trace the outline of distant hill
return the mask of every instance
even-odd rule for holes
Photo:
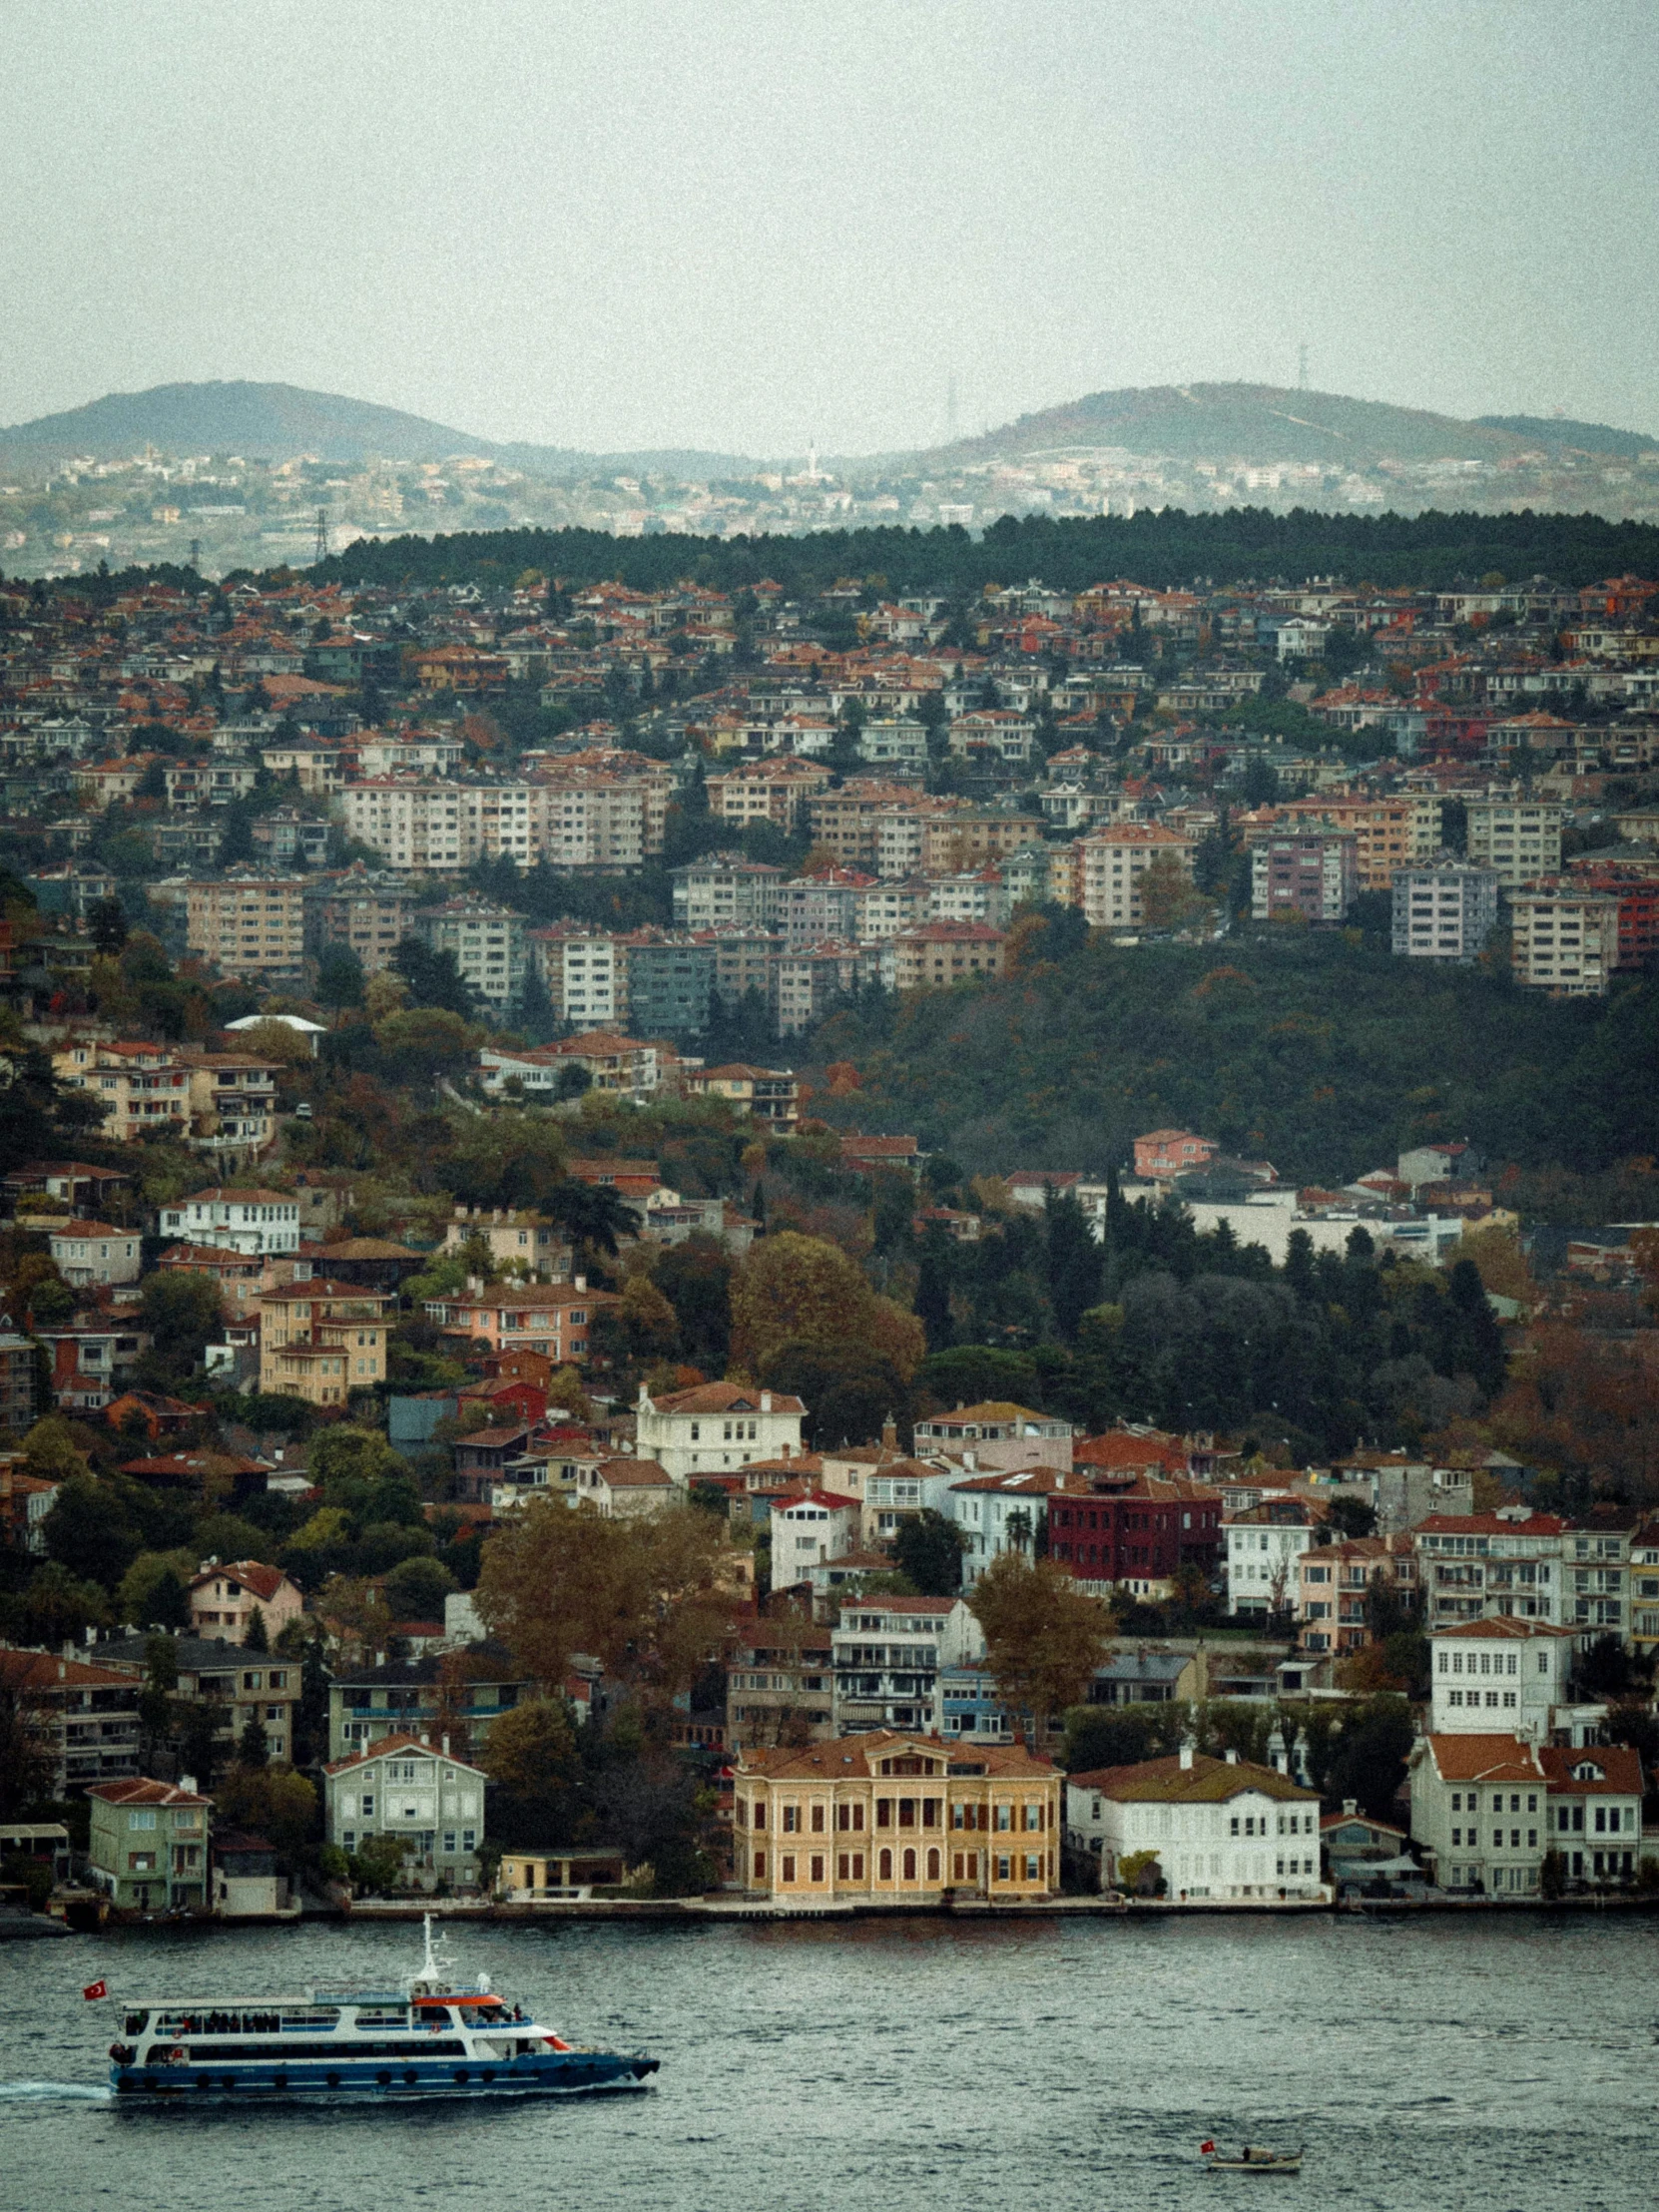
[[[1659,438],[1608,426],[1529,416],[1489,416],[1473,421],[1333,394],[1246,383],[1197,383],[1098,392],[1024,417],[981,436],[929,450],[836,460],[836,469],[853,478],[888,472],[948,473],[1001,459],[1084,448],[1120,447],[1138,455],[1189,461],[1311,462],[1365,468],[1382,461],[1498,460],[1540,450],[1591,455],[1633,454],[1659,447]],[[17,467],[77,455],[117,459],[143,448],[277,460],[302,454],[353,466],[376,456],[405,463],[476,454],[548,479],[626,472],[702,479],[752,476],[763,463],[731,453],[677,447],[600,453],[530,443],[493,441],[389,407],[282,383],[230,381],[173,384],[105,396],[86,405],[0,430],[0,455]]]
[[[1137,454],[1192,460],[1324,463],[1362,467],[1386,459],[1405,461],[1500,459],[1527,449],[1536,440],[1494,421],[1469,422],[1440,414],[1327,393],[1245,383],[1200,383],[1100,392],[1024,417],[977,439],[961,440],[915,458],[934,469],[957,469],[988,460],[1070,448],[1122,447]]]
[[[111,394],[82,406],[0,430],[0,453],[19,461],[45,461],[76,454],[118,459],[150,445],[171,453],[206,453],[277,460],[307,453],[326,461],[357,465],[374,456],[396,461],[435,461],[458,455],[478,455],[545,476],[567,476],[611,469],[706,476],[752,471],[757,464],[728,454],[676,449],[605,454],[530,444],[492,441],[386,406],[280,383],[233,381],[170,384],[139,392]]]
[[[1597,455],[1623,455],[1659,449],[1659,437],[1606,425],[1556,417],[1544,418],[1521,414],[1505,416],[1490,415],[1476,418],[1481,425],[1513,433],[1529,447]]]

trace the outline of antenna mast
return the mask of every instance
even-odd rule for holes
[[[315,545],[314,560],[318,563],[327,560],[329,551],[329,527],[326,508],[319,507],[316,512],[315,525]]]

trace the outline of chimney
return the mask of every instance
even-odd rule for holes
[[[880,1433],[880,1440],[883,1447],[896,1450],[897,1446],[896,1422],[889,1411],[883,1421]]]
[[[446,1734],[441,1737],[441,1747],[443,1755],[446,1757],[450,1756],[450,1748],[451,1740],[450,1735]]]
[[[1188,1734],[1182,1737],[1179,1753],[1179,1763],[1182,1771],[1192,1771],[1194,1764],[1196,1746],[1192,1736]]]
[[[185,1794],[194,1796],[197,1792],[197,1778],[190,1774],[184,1774],[179,1777],[178,1788]]]
[[[760,1406],[762,1413],[770,1413],[773,1409],[773,1398],[770,1390],[762,1390],[760,1397]]]
[[[1236,1766],[1239,1762],[1239,1756],[1237,1750],[1229,1748],[1225,1751],[1224,1756],[1227,1764]]]
[[[1352,1818],[1358,1814],[1358,1801],[1352,1798],[1346,1798],[1343,1802],[1343,1814],[1345,1818]]]
[[[574,1279],[573,1287],[576,1292],[586,1293],[588,1287],[586,1275],[577,1275]]]

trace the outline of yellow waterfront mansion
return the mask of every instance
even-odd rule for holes
[[[747,1891],[780,1902],[932,1903],[948,1892],[1003,1902],[1040,1901],[1057,1890],[1059,1872],[1061,1777],[1053,1766],[1021,1746],[970,1746],[926,1734],[877,1731],[799,1748],[740,1752],[734,1782],[735,1864]]]

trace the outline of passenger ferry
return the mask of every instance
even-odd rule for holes
[[[321,1984],[296,1997],[198,2000],[124,2006],[122,2039],[110,2045],[111,2085],[120,2098],[230,2098],[258,2102],[294,2097],[396,2099],[587,2093],[642,2088],[660,2063],[643,2052],[622,2054],[575,2046],[489,1991],[488,1982],[454,1984],[446,1979],[427,1916],[422,1965],[396,1989]]]

